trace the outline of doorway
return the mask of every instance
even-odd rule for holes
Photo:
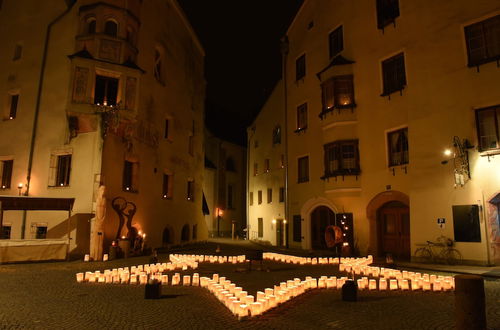
[[[325,238],[325,231],[327,226],[331,225],[335,225],[335,214],[332,210],[325,206],[318,206],[311,214],[311,243],[312,249],[327,249]]]
[[[167,247],[168,245],[172,243],[171,236],[171,232],[169,228],[167,227],[166,227],[163,232],[162,239],[162,243],[163,247]]]
[[[276,222],[276,246],[280,247],[284,246],[284,238],[283,240],[284,232],[284,228],[283,219],[277,219]]]
[[[393,201],[385,204],[379,209],[378,214],[379,249],[381,257],[390,254],[395,258],[409,261],[411,252],[410,245],[410,228],[409,207],[402,203],[397,201]]]

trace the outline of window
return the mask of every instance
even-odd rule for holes
[[[153,73],[154,71],[154,76],[158,82],[162,83],[162,56],[161,52],[157,49],[155,49],[154,60],[154,68]]]
[[[384,27],[392,23],[396,24],[395,23],[395,19],[400,16],[399,7],[399,0],[376,0],[377,18],[377,25],[379,29],[384,29]]]
[[[324,145],[325,154],[325,178],[340,175],[358,175],[360,172],[359,163],[358,140],[348,140],[346,141],[337,141]]]
[[[11,237],[11,225],[7,225],[5,224],[1,227],[0,238],[1,239],[10,239]]]
[[[14,61],[20,60],[22,56],[23,47],[22,44],[16,44],[14,51],[13,60]]]
[[[268,188],[267,191],[267,203],[272,203],[272,188]]]
[[[232,172],[236,172],[235,164],[234,160],[230,157],[229,156],[226,160],[226,170]]]
[[[492,107],[481,109],[476,110],[476,121],[479,146],[479,151],[486,151],[491,150],[500,149],[500,106]]]
[[[135,162],[127,160],[125,160],[124,163],[123,177],[122,188],[124,191],[131,192],[138,192],[139,167],[139,162]]]
[[[10,94],[9,114],[9,119],[11,120],[16,118],[17,114],[18,105],[19,101],[19,94]]]
[[[394,92],[398,91],[402,91],[406,85],[405,65],[404,60],[404,53],[400,53],[382,62],[383,86],[383,92],[382,96],[387,96]]]
[[[11,187],[11,182],[13,166],[13,160],[3,160],[5,161],[0,161],[0,176],[1,180],[0,189],[10,189]]]
[[[279,190],[279,202],[282,203],[285,201],[285,191],[284,187],[280,187]]]
[[[36,225],[35,238],[38,239],[46,239],[47,233],[47,226]]]
[[[170,129],[171,129],[170,124],[171,126],[171,120],[169,119],[165,119],[164,134],[164,138],[167,139],[171,140]]]
[[[306,74],[306,57],[304,53],[303,55],[299,57],[296,61],[296,80],[299,80],[304,78]]]
[[[296,132],[299,132],[306,129],[308,124],[307,115],[307,103],[305,103],[297,107],[297,128]]]
[[[228,209],[232,209],[234,208],[233,201],[233,187],[232,185],[228,185],[227,188],[227,207]]]
[[[189,225],[187,224],[185,224],[182,229],[181,234],[181,241],[188,241],[189,239]]]
[[[331,59],[343,50],[343,26],[341,26],[332,31],[329,35],[329,55]]]
[[[193,202],[194,200],[194,191],[195,189],[194,184],[194,180],[189,180],[187,183],[187,200]]]
[[[270,171],[270,159],[265,159],[264,164],[264,172],[267,173]]]
[[[117,23],[111,20],[109,20],[105,22],[104,33],[107,35],[115,37],[117,36],[118,27]]]
[[[263,218],[258,218],[258,237],[261,238],[263,237]]]
[[[173,175],[164,173],[163,176],[162,194],[162,198],[167,199],[171,199],[173,196]]]
[[[284,154],[282,154],[280,155],[279,166],[280,168],[284,168],[285,166],[285,158]]]
[[[334,108],[338,108],[351,107],[355,106],[354,98],[353,77],[352,75],[346,75],[344,76],[339,76],[333,77],[323,83],[322,84],[322,101],[323,107],[322,112],[325,113],[330,111]]]
[[[252,206],[253,204],[253,192],[250,192],[249,195],[249,205]]]
[[[408,128],[404,128],[399,130],[388,133],[387,138],[388,142],[389,162],[389,166],[394,166],[407,164],[409,163],[408,142]]]
[[[254,171],[253,175],[256,176],[258,175],[258,163],[254,163]]]
[[[70,155],[59,155],[57,158],[57,169],[56,182],[56,186],[69,186],[70,176],[72,155],[68,154]]]
[[[89,18],[87,21],[87,28],[86,30],[87,34],[95,34],[96,30],[96,19],[94,18]]]
[[[260,189],[258,192],[258,203],[259,205],[262,204],[262,192]]]
[[[273,130],[272,139],[273,145],[280,144],[281,142],[281,128],[280,126],[276,126]]]
[[[309,181],[309,160],[308,156],[306,156],[298,159],[298,183],[307,182]]]
[[[495,16],[485,20],[465,27],[464,29],[467,47],[468,61],[468,66],[477,66],[488,62],[500,60],[500,15]]]
[[[106,76],[96,75],[95,88],[94,100],[94,104],[98,105],[111,106],[116,106],[117,102],[118,86],[119,80],[115,78],[108,77]]]
[[[299,215],[293,215],[293,238],[294,242],[301,242],[302,237],[301,236],[301,216]]]

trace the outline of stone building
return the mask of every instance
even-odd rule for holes
[[[204,197],[206,202],[205,216],[205,220],[208,231],[209,237],[232,237],[234,224],[234,235],[241,238],[243,234],[243,230],[246,226],[246,166],[246,148],[237,144],[227,141],[216,136],[207,129],[205,131],[205,164],[203,188]]]
[[[0,123],[0,168],[2,180],[0,195],[40,197],[70,197],[75,199],[71,218],[55,212],[20,211],[4,212],[3,233],[13,239],[65,238],[70,227],[71,252],[77,254],[88,252],[89,221],[95,212],[96,191],[99,185],[106,185],[107,210],[104,232],[105,249],[117,237],[126,235],[131,226],[146,237],[147,246],[156,247],[207,238],[207,232],[202,213],[203,149],[203,127],[205,84],[204,75],[204,50],[176,0],[38,1],[27,0],[7,1],[0,2],[0,39],[3,50],[0,54],[0,93],[2,101],[2,119]],[[131,223],[125,223],[119,232],[117,214],[110,203],[117,196],[136,206],[136,212]]]
[[[428,240],[434,241],[442,235],[453,240],[465,262],[475,264],[500,263],[500,237],[498,211],[500,198],[500,91],[499,87],[500,31],[500,7],[497,1],[413,1],[379,0],[354,2],[341,0],[327,1],[306,0],[286,33],[283,76],[282,111],[286,122],[282,141],[286,157],[288,184],[285,217],[289,222],[288,240],[291,248],[325,249],[324,229],[330,225],[339,227],[344,235],[343,245],[355,253],[383,256],[390,254],[397,259],[414,259],[416,249]],[[258,217],[263,218],[265,228],[270,228],[275,212],[254,204],[249,219],[253,232]],[[263,168],[273,141],[261,138],[255,156],[256,168]],[[262,117],[267,115],[264,107],[256,122],[257,131]],[[272,136],[272,127],[263,127],[267,135]],[[249,196],[257,194],[249,185]],[[249,149],[256,142],[249,138]]]

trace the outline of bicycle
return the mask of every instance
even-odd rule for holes
[[[452,265],[460,264],[462,261],[462,257],[461,252],[454,248],[454,241],[444,236],[437,237],[437,242],[427,241],[427,243],[422,246],[415,251],[415,257],[420,261],[427,261],[440,263],[443,262],[447,264]],[[442,248],[438,253],[433,252],[435,248]]]

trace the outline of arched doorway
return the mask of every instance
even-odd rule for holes
[[[165,247],[172,243],[172,233],[170,229],[171,228],[166,227],[163,232],[162,239],[162,245]]]
[[[399,201],[391,201],[381,206],[377,212],[377,222],[379,242],[379,255],[383,256],[389,254],[398,259],[410,259],[411,252],[410,239],[410,225],[409,210],[408,206]]]
[[[325,206],[320,206],[315,208],[311,214],[311,245],[312,249],[327,249],[325,238],[325,230],[327,226],[335,224],[335,213],[329,208]]]
[[[181,241],[189,241],[190,234],[189,229],[189,225],[187,224],[183,226],[181,234]]]

